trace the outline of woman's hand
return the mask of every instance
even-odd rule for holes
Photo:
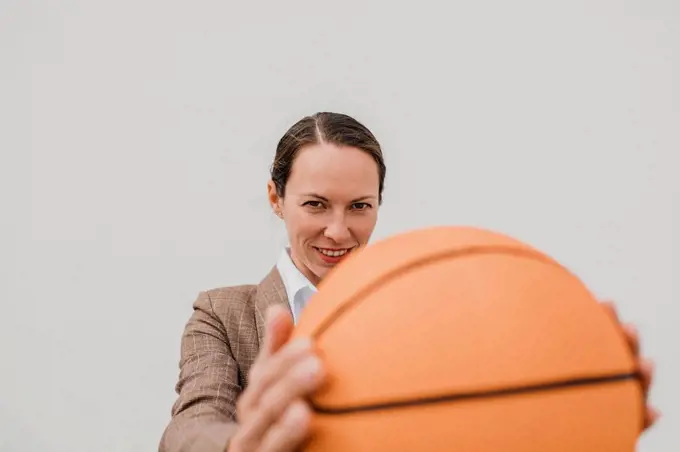
[[[293,327],[292,319],[287,311],[279,307],[275,307],[268,311],[264,343],[250,372],[249,384],[237,402],[237,418],[239,425],[238,432],[229,443],[228,452],[286,452],[298,450],[308,436],[311,416],[311,410],[305,399],[322,384],[324,376],[320,360],[314,355],[311,343],[297,340],[288,343]]]
[[[608,301],[603,304],[608,313],[622,328],[624,332],[631,350],[638,364],[641,373],[646,409],[643,429],[645,430],[651,427],[660,418],[660,412],[648,403],[649,389],[653,378],[654,368],[652,361],[640,356],[640,347],[639,336],[635,327],[630,324],[621,324],[616,309],[612,303]]]

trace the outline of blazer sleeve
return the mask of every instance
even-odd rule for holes
[[[170,421],[163,433],[159,447],[159,452],[224,452],[237,427],[235,419],[236,401],[242,389],[239,384],[238,367],[230,346],[225,326],[215,314],[210,296],[207,292],[201,292],[193,305],[193,313],[185,328],[181,342],[180,373],[176,388],[178,396],[172,408]]]

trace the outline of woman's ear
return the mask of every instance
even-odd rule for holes
[[[282,201],[280,197],[277,192],[275,183],[270,179],[267,185],[268,199],[271,207],[273,211],[278,217],[283,218],[282,205]]]

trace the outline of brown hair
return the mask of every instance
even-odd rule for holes
[[[378,141],[369,129],[355,119],[344,114],[329,112],[320,112],[310,116],[304,117],[288,129],[278,143],[274,160],[271,169],[271,178],[275,185],[277,193],[280,197],[284,197],[286,185],[290,175],[293,163],[300,149],[306,145],[322,143],[330,143],[343,146],[355,147],[368,153],[376,162],[379,175],[379,202],[382,202],[382,195],[386,170],[381,147]]]

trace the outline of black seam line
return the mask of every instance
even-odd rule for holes
[[[335,321],[345,313],[353,308],[362,301],[369,294],[381,286],[384,282],[389,280],[412,269],[424,266],[443,259],[457,256],[460,257],[472,255],[491,254],[500,254],[512,256],[517,256],[555,266],[561,269],[566,270],[562,265],[550,258],[536,251],[505,246],[472,246],[467,248],[452,250],[448,250],[434,254],[431,254],[388,272],[366,286],[360,289],[346,302],[340,306],[315,328],[310,334],[311,338],[318,339],[320,335],[330,328]],[[319,290],[323,290],[322,285]]]
[[[637,372],[596,377],[592,377],[554,382],[544,384],[484,391],[454,394],[388,402],[378,404],[344,407],[325,407],[312,404],[313,411],[321,415],[342,415],[363,412],[377,411],[459,401],[499,397],[504,397],[532,393],[594,385],[609,384],[635,379],[641,380],[641,375]]]

